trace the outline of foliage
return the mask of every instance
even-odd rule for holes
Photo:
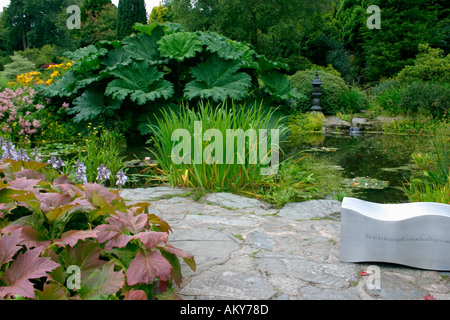
[[[383,124],[382,127],[383,132],[390,133],[413,134],[423,134],[434,135],[435,133],[450,127],[450,125],[446,119],[442,120],[437,120],[429,117],[419,116],[414,116],[407,118],[399,119],[395,119],[392,121]]]
[[[164,23],[168,21],[168,16],[170,15],[168,7],[161,5],[153,7],[149,17],[148,24],[151,24],[156,22],[159,23]]]
[[[55,84],[42,90],[49,97],[58,97],[73,101],[73,106],[68,112],[75,115],[74,120],[77,124],[84,121],[102,123],[109,126],[118,121],[129,121],[126,127],[121,126],[124,132],[138,128],[141,134],[148,134],[147,119],[152,119],[161,107],[175,105],[181,100],[190,100],[194,102],[204,99],[220,102],[226,99],[246,100],[250,92],[257,98],[280,105],[287,105],[292,97],[302,98],[291,86],[284,73],[287,66],[280,63],[273,62],[258,54],[245,44],[237,42],[210,32],[198,32],[194,33],[179,31],[172,25],[142,25],[138,24],[134,27],[140,32],[119,41],[105,41],[78,50],[69,54],[69,58],[75,61],[71,69]],[[261,87],[257,79],[261,80]]]
[[[71,5],[77,5],[81,6],[80,0],[48,0],[44,1],[28,0],[13,0],[6,8],[2,16],[7,41],[6,42],[7,51],[22,50],[29,48],[41,48],[45,45],[50,44],[66,44],[68,39],[66,22],[68,17],[66,13],[66,8]]]
[[[357,88],[353,87],[349,87],[347,90],[342,93],[341,99],[343,106],[342,112],[349,113],[357,113],[368,108],[369,104],[369,100],[365,93]]]
[[[171,290],[172,284],[180,285],[182,281],[180,257],[195,271],[195,262],[192,256],[173,246],[167,241],[171,227],[154,214],[148,214],[149,203],[126,205],[117,191],[110,191],[101,185],[89,183],[75,184],[66,176],[61,176],[43,163],[5,160],[0,167],[0,172],[3,177],[0,193],[1,201],[0,228],[0,299],[13,299],[65,300],[82,299],[138,299],[178,298]],[[80,282],[73,281],[78,275]],[[71,275],[75,266],[75,274]]]
[[[294,61],[299,56],[304,54],[304,37],[312,33],[311,29],[319,28],[324,22],[322,15],[331,9],[331,1],[325,0],[311,2],[290,0],[276,1],[249,1],[245,2],[234,0],[201,0],[194,3],[188,0],[172,0],[163,2],[168,12],[168,21],[180,23],[190,31],[211,30],[237,41],[249,42],[258,53],[263,54],[270,59],[283,62]],[[290,65],[294,74],[297,69],[294,63]]]
[[[82,10],[82,20],[81,28],[79,32],[79,42],[78,46],[81,47],[94,44],[100,41],[112,41],[116,39],[117,11],[117,7],[111,4],[110,0],[100,2],[110,2],[99,9],[98,5],[93,7],[89,10],[85,11]],[[84,12],[85,18],[83,18],[83,14]]]
[[[417,168],[416,174],[411,177],[408,183],[404,188],[404,190],[410,200],[416,202],[435,202],[447,204],[450,204],[450,162],[449,143],[448,136],[441,135],[436,141],[433,141],[434,149],[431,153],[422,154],[418,153],[412,155],[412,158]]]
[[[154,153],[163,172],[168,178],[172,186],[178,186],[197,187],[206,190],[238,190],[243,187],[265,179],[262,171],[266,166],[267,160],[273,160],[281,150],[275,140],[271,141],[272,135],[270,129],[279,130],[280,140],[285,135],[286,129],[275,116],[274,111],[264,111],[261,106],[254,105],[253,107],[238,106],[234,104],[230,107],[223,103],[217,107],[208,103],[199,105],[197,111],[190,110],[187,106],[182,106],[180,113],[172,110],[162,112],[162,117],[158,119],[158,124],[150,126],[155,147]],[[181,129],[188,133],[193,139],[182,136],[182,141],[178,144],[177,130]],[[267,141],[262,140],[260,129],[267,129]],[[193,151],[197,148],[198,138],[202,139],[201,150]],[[214,141],[208,129],[214,129]],[[196,122],[201,123],[201,128],[196,129]],[[253,139],[251,130],[255,130]],[[266,144],[266,150],[260,146]],[[195,151],[200,157],[194,156]],[[240,139],[238,133],[242,133]],[[229,132],[234,135],[230,136]],[[244,137],[248,134],[248,138]],[[183,154],[179,153],[183,150]]]
[[[146,11],[145,4],[144,0],[121,0],[118,7],[117,24],[117,39],[121,40],[125,37],[130,35],[133,31],[133,25],[136,23],[140,23],[145,24],[147,21],[147,16]]]
[[[343,79],[338,76],[325,71],[319,70],[319,77],[322,83],[321,89],[322,95],[320,99],[321,106],[325,113],[334,114],[345,109],[344,101],[342,99],[343,94],[347,92],[347,86],[343,80]],[[315,76],[315,70],[306,70],[304,71],[300,71],[293,75],[290,79],[292,87],[307,97],[311,97],[311,98],[299,101],[299,111],[308,111],[312,106],[312,87],[311,83]]]
[[[23,51],[18,51],[15,53],[22,55],[37,66],[40,67],[46,64],[54,63],[58,62],[56,49],[55,46],[49,45],[44,45],[41,49],[35,48],[28,48]]]
[[[431,5],[427,7],[429,0],[402,1],[401,5],[395,0],[374,1],[362,0],[344,0],[339,3],[336,12],[336,17],[341,28],[345,42],[360,59],[360,65],[365,71],[364,77],[366,81],[376,81],[383,77],[390,77],[402,70],[404,66],[411,64],[413,59],[417,53],[419,44],[426,42],[436,43],[440,36],[435,32],[436,28],[437,16],[435,8]],[[381,30],[367,28],[366,23],[369,16],[366,11],[370,5],[378,5],[381,9]]]
[[[400,71],[396,78],[402,82],[429,81],[450,83],[450,55],[443,57],[443,50],[436,48],[432,48],[427,45],[419,45],[419,53],[414,61],[414,65],[405,67],[404,69]]]
[[[449,114],[450,106],[450,87],[448,83],[420,82],[403,83],[397,80],[390,80],[377,86],[371,92],[371,96],[372,103],[380,106],[393,115],[412,115],[419,114],[425,116],[442,119]]]
[[[95,16],[99,14],[102,10],[104,10],[105,6],[111,6],[113,1],[109,0],[85,0],[82,7],[81,8],[81,18],[84,22],[88,15]]]
[[[297,131],[320,131],[322,130],[325,117],[322,113],[312,112],[308,112],[306,113],[298,114],[290,118],[290,130],[292,135],[295,135]]]
[[[445,115],[450,114],[450,83],[445,84],[425,82],[414,82],[414,83],[407,85],[400,103],[400,110],[404,110],[408,113],[418,113],[426,115],[430,115],[435,118],[443,118]]]
[[[4,67],[3,76],[10,80],[11,80],[15,79],[18,75],[27,73],[35,70],[36,67],[34,63],[30,61],[26,58],[18,54],[13,54],[15,55],[11,56],[12,62],[8,64],[4,65]]]
[[[344,177],[330,162],[322,158],[301,152],[294,158],[287,158],[281,162],[278,174],[262,182],[256,183],[251,186],[250,191],[244,190],[243,194],[250,194],[259,198],[273,205],[278,208],[282,208],[287,202],[299,202],[314,199],[322,199],[326,197],[339,197],[343,195],[349,196],[352,192],[350,188],[344,185]]]
[[[111,174],[110,182],[111,186],[115,186],[117,173],[123,168],[125,162],[123,156],[126,146],[125,138],[119,132],[107,130],[100,127],[93,127],[88,137],[84,139],[84,146],[85,152],[80,152],[77,159],[86,165],[86,175],[87,181],[92,182],[97,181],[97,170],[101,165],[105,165],[110,170]],[[91,124],[87,127],[90,131]]]

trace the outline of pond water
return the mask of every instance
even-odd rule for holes
[[[341,134],[306,133],[298,135],[290,141],[287,156],[296,155],[306,150],[319,160],[326,159],[340,168],[347,182],[354,190],[352,197],[379,203],[395,203],[406,202],[409,200],[401,189],[410,176],[412,161],[411,154],[415,152],[424,152],[429,144],[429,138],[422,136],[384,134],[378,133],[366,133],[357,135]]]

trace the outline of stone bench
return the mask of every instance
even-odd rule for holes
[[[340,260],[344,262],[382,262],[399,264],[422,269],[446,271],[450,270],[450,205],[429,202],[396,204],[377,204],[353,198],[344,198],[341,207]]]

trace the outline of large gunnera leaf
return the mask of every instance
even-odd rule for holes
[[[212,32],[202,32],[199,38],[206,47],[207,50],[213,53],[215,53],[221,58],[227,60],[238,60],[244,57],[245,50],[247,46],[242,44],[238,45],[238,42],[234,42],[227,38]]]
[[[158,43],[160,52],[162,56],[170,58],[175,59],[180,62],[187,58],[195,57],[196,52],[201,52],[203,48],[202,43],[194,33],[190,32],[181,32],[179,33],[172,34],[164,36]]]
[[[158,64],[162,63],[159,50],[157,42],[161,38],[158,36],[149,36],[145,34],[141,34],[137,36],[133,36],[126,38],[123,42],[123,49],[129,56],[131,58],[136,61],[145,61],[150,64]]]
[[[112,99],[105,98],[102,92],[94,89],[88,89],[79,97],[74,100],[73,102],[75,106],[68,111],[69,114],[76,114],[73,120],[78,123],[78,122],[87,121],[94,119],[100,115],[104,115],[109,116],[113,114],[115,110],[120,109],[121,103],[120,101]]]
[[[264,84],[264,90],[268,93],[272,95],[276,100],[286,100],[290,98],[302,99],[306,97],[295,89],[296,88],[292,88],[289,80],[285,75],[281,73],[276,71],[272,71],[264,74],[260,77]]]
[[[236,100],[240,100],[246,97],[247,93],[247,88],[251,87],[251,77],[247,74],[243,72],[238,72],[241,66],[240,61],[225,61],[215,56],[214,56],[207,61],[191,68],[191,72],[196,79],[185,86],[185,96],[188,100],[195,98],[211,98],[215,101],[221,101],[228,98]]]
[[[157,70],[156,66],[150,66],[146,61],[140,61],[127,66],[120,66],[116,69],[111,71],[112,74],[118,78],[110,82],[107,87],[105,93],[107,95],[111,95],[114,99],[123,100],[130,95],[130,99],[140,105],[142,105],[150,101],[154,101],[160,98],[169,99],[174,93],[174,88],[172,83],[162,79],[164,73]]]

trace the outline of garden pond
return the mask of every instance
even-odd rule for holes
[[[339,134],[317,132],[319,133],[303,133],[297,135],[289,141],[289,146],[285,156],[297,156],[304,153],[309,154],[319,161],[324,159],[335,165],[341,171],[344,178],[344,183],[352,188],[352,197],[379,203],[393,203],[408,202],[408,198],[401,189],[410,177],[413,164],[411,154],[426,151],[430,142],[428,137],[416,135],[386,134],[381,133]]]

